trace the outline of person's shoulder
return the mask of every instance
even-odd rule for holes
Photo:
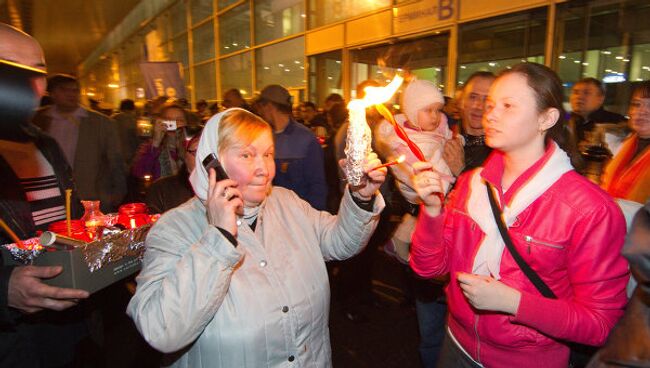
[[[603,209],[607,211],[613,210],[620,212],[617,205],[614,200],[610,195],[597,185],[575,171],[571,170],[560,177],[554,185],[549,189],[555,198],[574,210],[578,214],[588,214]]]
[[[603,109],[599,109],[596,113],[592,120],[594,120],[598,122],[610,123],[614,123],[621,122],[626,120],[625,116],[622,115],[614,112]]]
[[[315,139],[315,137],[313,133],[309,128],[302,124],[292,119],[291,123],[292,127],[292,131],[291,133],[292,135],[301,136],[314,136]]]
[[[81,107],[85,112],[89,118],[100,121],[104,123],[108,123],[112,120],[111,119],[110,117],[98,111],[90,109],[83,107]]]
[[[42,106],[36,109],[35,114],[39,115],[41,114],[45,114],[49,112],[52,108],[52,105],[44,105],[46,106]]]
[[[277,186],[273,186],[268,196],[266,205],[281,209],[283,211],[291,211],[297,208],[296,205],[299,202],[306,202],[298,196],[293,190],[283,187]]]
[[[292,190],[284,187],[278,186],[273,186],[269,195],[267,199],[271,202],[278,202],[283,203],[289,200],[293,200],[300,197]]]
[[[193,197],[185,203],[162,214],[160,218],[156,222],[152,230],[157,229],[158,232],[163,228],[169,230],[177,230],[182,232],[187,226],[195,223],[197,218],[201,216],[205,216],[205,208],[197,197]]]
[[[47,105],[45,106],[39,107],[35,112],[33,117],[32,120],[33,123],[40,127],[40,123],[42,123],[44,119],[50,119],[50,117],[51,105]]]
[[[480,175],[479,171],[483,168],[482,167],[479,167],[466,171],[460,174],[457,178],[453,188],[449,196],[450,200],[454,199],[456,201],[463,198],[468,198],[469,196],[471,182],[474,175]]]

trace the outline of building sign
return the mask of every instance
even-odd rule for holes
[[[417,2],[393,8],[393,13],[394,33],[397,34],[426,29],[434,28],[438,26],[445,25],[452,22],[456,14],[456,0],[422,0]]]
[[[180,73],[180,64],[177,62],[144,62],[139,65],[144,78],[145,86],[145,95],[147,99],[155,98],[159,96],[165,96],[171,98],[185,98],[185,86]]]

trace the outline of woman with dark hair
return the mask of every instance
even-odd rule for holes
[[[148,174],[153,181],[161,177],[176,175],[182,166],[185,152],[185,128],[188,123],[188,114],[186,110],[176,103],[165,103],[160,110],[159,115],[154,124],[154,130],[152,139],[146,142],[141,144],[137,151],[132,164],[131,173],[135,178],[143,178]]]
[[[491,87],[483,120],[487,144],[494,150],[483,166],[461,175],[444,209],[437,194],[443,191],[441,177],[429,163],[416,163],[414,183],[423,205],[413,239],[410,264],[417,273],[427,278],[449,273],[451,279],[447,291],[449,313],[448,331],[439,366],[492,367],[567,367],[570,349],[565,342],[601,345],[621,315],[626,302],[625,289],[629,276],[626,262],[620,254],[625,234],[625,221],[619,208],[606,193],[573,170],[568,156],[555,141],[556,134],[562,130],[562,87],[558,76],[546,66],[524,62],[500,74]]]
[[[152,213],[163,213],[182,204],[191,198],[194,194],[189,180],[189,176],[195,167],[196,153],[201,134],[200,127],[193,127],[193,132],[189,128],[187,132],[189,140],[186,141],[184,159],[184,163],[176,175],[172,176],[163,177],[154,182],[148,190],[146,194],[145,202]],[[194,136],[189,138],[191,132]]]
[[[602,180],[602,187],[614,197],[644,203],[650,199],[650,81],[643,81],[633,91],[629,109],[629,125],[634,133],[624,141],[621,148],[608,164],[605,169]]]

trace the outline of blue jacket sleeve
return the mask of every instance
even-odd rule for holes
[[[305,199],[315,208],[319,210],[326,210],[327,194],[327,184],[325,179],[324,160],[324,155],[323,150],[315,137],[312,137],[307,147],[304,166],[305,174],[304,176],[307,182],[308,191]]]

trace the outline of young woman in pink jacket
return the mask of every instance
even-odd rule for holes
[[[495,150],[483,166],[461,176],[444,208],[437,195],[443,188],[440,176],[428,163],[415,163],[415,188],[424,203],[413,238],[410,265],[417,273],[427,278],[449,273],[451,278],[447,291],[449,309],[448,332],[439,367],[566,367],[569,359],[569,342],[591,345],[602,345],[610,330],[622,314],[626,301],[625,287],[629,278],[627,264],[620,254],[625,234],[625,223],[621,211],[607,194],[574,171],[567,155],[554,140],[561,135],[564,114],[562,86],[556,74],[545,66],[532,63],[523,63],[503,72],[491,87],[483,120],[487,144]],[[501,217],[515,251],[540,279],[547,289],[532,282],[506,245],[497,225],[496,217]],[[491,205],[489,192],[493,195],[496,218]]]

